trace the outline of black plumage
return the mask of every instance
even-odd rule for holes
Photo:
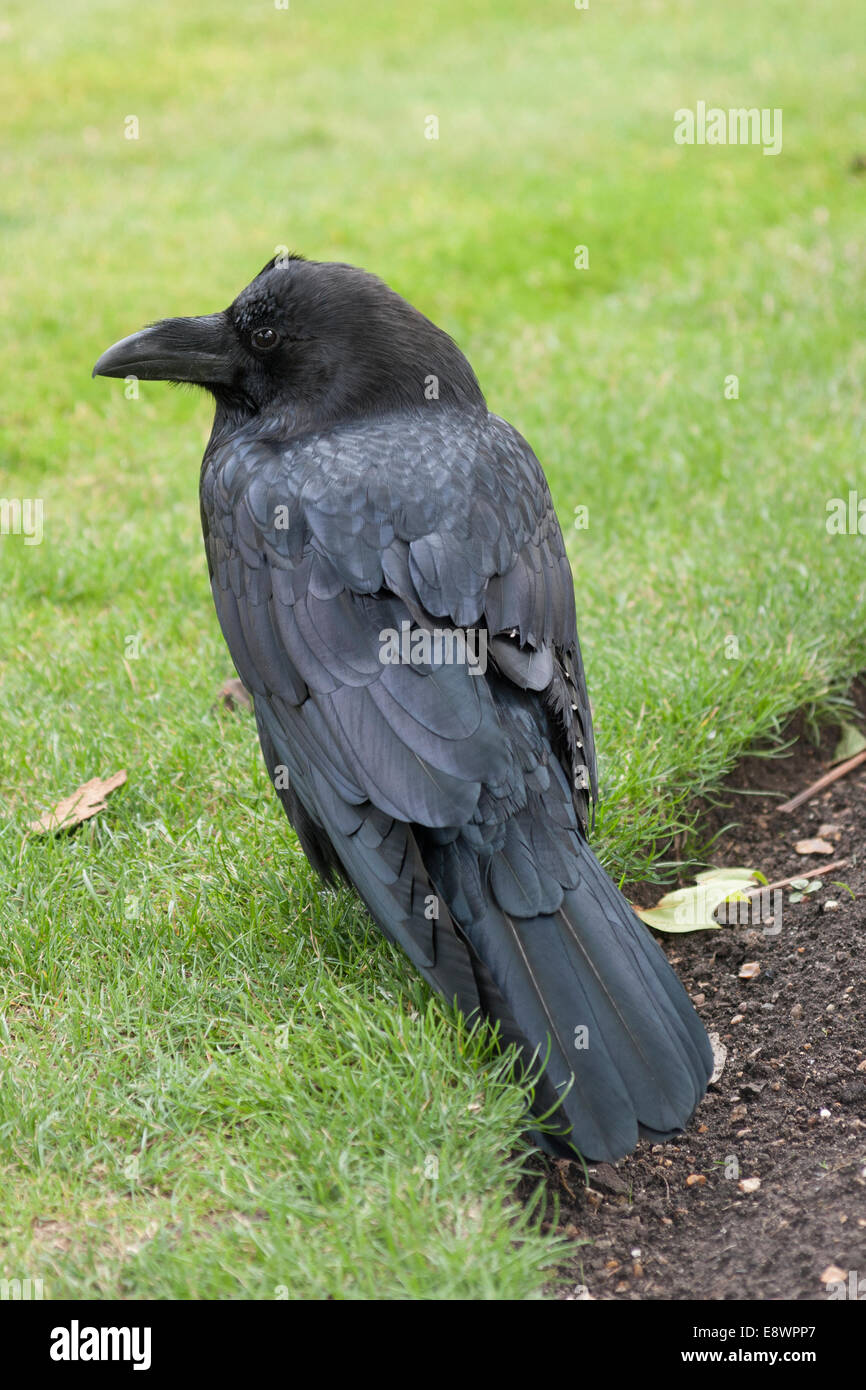
[[[502,1042],[516,1042],[536,1072],[535,1112],[554,1111],[554,1132],[538,1139],[549,1151],[612,1160],[631,1150],[640,1132],[666,1137],[687,1123],[705,1089],[713,1062],[706,1035],[663,953],[600,867],[585,838],[597,781],[591,718],[575,622],[573,580],[543,470],[526,442],[507,422],[489,413],[472,369],[451,339],[373,276],[347,266],[292,259],[269,263],[225,313],[163,322],[116,344],[96,363],[95,374],[194,381],[214,393],[217,413],[201,472],[201,513],[214,602],[238,674],[252,694],[262,751],[280,799],[312,864],[326,878],[338,873],[353,883],[379,926],[445,998],[498,1023]],[[458,628],[488,642],[485,674],[434,651],[409,664],[383,662],[383,632],[428,633]]]

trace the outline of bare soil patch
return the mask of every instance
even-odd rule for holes
[[[824,837],[834,846],[825,862],[849,861],[824,877],[822,889],[793,904],[785,890],[779,933],[748,923],[662,939],[664,946],[710,1032],[718,1034],[728,1051],[724,1073],[705,1098],[687,1133],[664,1146],[644,1143],[620,1164],[591,1166],[588,1188],[581,1164],[533,1157],[534,1171],[547,1174],[551,1219],[558,1200],[560,1226],[575,1242],[574,1257],[565,1270],[570,1286],[557,1296],[604,1299],[825,1300],[829,1294],[821,1276],[831,1265],[866,1282],[866,768],[859,768],[790,814],[777,807],[828,770],[838,731],[828,728],[817,747],[802,736],[802,719],[790,726],[798,741],[783,758],[745,758],[722,792],[724,805],[706,810],[707,835],[728,826],[712,849],[713,864],[757,867],[771,883],[821,866],[821,856],[795,853],[797,841]],[[661,894],[633,889],[632,898],[645,904]],[[740,978],[744,964],[760,966],[753,978]],[[866,689],[855,688],[860,706],[866,709]]]

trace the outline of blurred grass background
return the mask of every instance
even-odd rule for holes
[[[197,474],[212,411],[205,397],[143,382],[138,401],[89,373],[103,347],[152,319],[224,307],[279,246],[372,269],[459,340],[495,409],[527,435],[546,469],[568,538],[601,759],[600,851],[618,878],[661,878],[695,796],[712,788],[746,745],[775,736],[786,713],[806,703],[827,718],[866,659],[864,537],[827,534],[827,500],[866,488],[863,460],[864,115],[857,57],[862,16],[853,0],[812,7],[736,0],[715,12],[693,0],[547,5],[440,0],[416,9],[330,3],[48,3],[38,11],[12,0],[0,25],[3,69],[0,496],[44,499],[44,543],[0,536],[0,784],[3,793],[0,964],[0,1277],[44,1277],[50,1296],[400,1296],[527,1297],[539,1292],[558,1248],[512,1197],[522,1099],[480,1039],[468,1039],[366,923],[348,895],[323,898],[274,802],[248,719],[212,710],[229,663],[212,610],[198,521]],[[696,104],[783,109],[783,150],[675,145],[673,112]],[[86,779],[125,767],[130,783],[96,822],[57,842],[25,838],[27,822]],[[697,831],[679,840],[680,854],[701,851]],[[589,509],[586,530],[569,525],[576,506]],[[588,247],[589,269],[574,268],[577,245]],[[439,139],[425,139],[427,116],[438,116]]]

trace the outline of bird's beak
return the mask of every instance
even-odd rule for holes
[[[197,317],[168,319],[126,337],[107,349],[95,364],[92,375],[119,378],[134,376],[140,379],[195,383],[201,385],[232,384],[232,335],[230,327],[223,313]]]

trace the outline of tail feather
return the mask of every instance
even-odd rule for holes
[[[585,842],[581,844],[581,883],[564,895],[562,907],[554,913],[521,920],[492,905],[483,918],[466,930],[470,943],[487,967],[508,1013],[525,1039],[524,1053],[545,1059],[545,1092],[555,1091],[561,1099],[547,1147],[557,1153],[575,1147],[588,1159],[614,1161],[633,1149],[641,1132],[659,1138],[671,1137],[688,1123],[706,1088],[712,1068],[712,1054],[706,1034],[684,990],[657,944],[609,879]]]
[[[516,1043],[533,1072],[536,1117],[555,1109],[550,1133],[533,1131],[533,1137],[549,1152],[612,1161],[632,1150],[641,1132],[663,1139],[682,1129],[692,1116],[711,1074],[712,1056],[706,1034],[664,954],[605,873],[576,827],[568,835],[568,861],[543,864],[548,842],[556,843],[561,830],[554,819],[549,836],[528,812],[497,853],[503,861],[485,875],[472,845],[449,857],[436,852],[438,843],[427,834],[419,847],[416,828],[382,814],[369,805],[340,802],[322,775],[273,726],[265,711],[258,719],[268,767],[288,767],[292,787],[279,793],[309,856],[323,874],[337,868],[354,884],[387,937],[400,944],[430,984],[472,1020],[480,1014],[498,1023],[501,1044]],[[524,850],[530,841],[537,847],[539,873]],[[560,866],[571,887],[558,886],[552,868]]]

